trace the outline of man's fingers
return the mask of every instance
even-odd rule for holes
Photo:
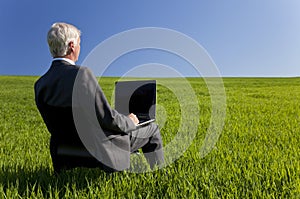
[[[129,116],[134,123],[137,124],[139,123],[139,121],[135,114],[131,113]]]

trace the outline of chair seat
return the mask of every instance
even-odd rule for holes
[[[82,157],[86,157],[95,158],[87,151],[88,150],[82,147],[79,147],[67,145],[61,145],[57,147],[57,155],[60,156],[67,156]]]

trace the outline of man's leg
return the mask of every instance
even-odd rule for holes
[[[158,126],[154,123],[152,123],[148,125],[137,130],[132,132],[131,135],[130,139],[131,143],[131,152],[134,152],[141,148],[151,168],[152,168],[156,165],[160,165],[164,163],[164,158],[162,141],[160,133]]]

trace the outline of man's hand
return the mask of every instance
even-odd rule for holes
[[[135,114],[132,113],[127,116],[132,120],[135,125],[136,125],[140,122],[139,121]]]

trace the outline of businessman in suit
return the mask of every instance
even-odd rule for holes
[[[163,165],[164,159],[162,141],[159,129],[157,125],[153,123],[143,127],[137,127],[138,121],[137,117],[133,114],[127,116],[119,113],[111,108],[104,94],[95,77],[87,67],[79,66],[75,64],[80,53],[80,32],[75,26],[65,23],[54,23],[50,29],[47,36],[48,45],[53,59],[52,63],[49,69],[35,84],[35,100],[39,111],[51,135],[50,144],[50,149],[54,170],[59,172],[62,166],[59,158],[57,154],[58,146],[66,144],[80,146],[86,149],[90,155],[94,157],[90,162],[79,160],[71,163],[67,166],[71,168],[75,166],[100,167],[106,171],[111,172],[125,170],[130,167],[130,153],[134,152],[141,148],[151,168],[157,165]]]

